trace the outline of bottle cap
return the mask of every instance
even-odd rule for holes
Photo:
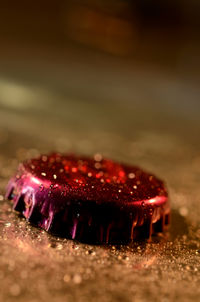
[[[45,230],[58,235],[83,242],[94,243],[105,243],[118,244],[150,237],[152,233],[161,232],[169,223],[169,216],[170,210],[167,192],[162,181],[153,175],[144,171],[138,167],[123,164],[107,159],[103,159],[101,155],[97,154],[92,158],[54,153],[48,155],[42,155],[38,158],[29,160],[19,165],[16,175],[10,181],[7,188],[6,197],[13,201],[15,210],[20,212],[29,221]]]

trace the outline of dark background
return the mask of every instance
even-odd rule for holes
[[[59,118],[59,124],[65,123],[69,118],[69,110],[72,128],[79,124],[91,123],[94,127],[107,129],[111,127],[110,122],[110,113],[116,127],[127,133],[127,128],[137,126],[143,128],[150,127],[158,129],[163,128],[181,132],[199,131],[199,81],[200,61],[199,57],[200,49],[199,33],[200,21],[200,6],[199,1],[90,1],[19,1],[2,2],[0,6],[0,77],[1,81],[0,100],[0,105],[3,110],[18,112],[18,117],[26,110],[30,110],[37,115],[41,114],[48,119],[52,115],[53,120]],[[36,95],[37,87],[49,93],[58,93],[60,97],[44,97]],[[86,115],[84,111],[86,106],[90,107],[89,121],[80,121],[81,115]],[[27,90],[23,100],[23,89]]]
[[[200,220],[199,186],[200,180],[200,122],[199,118],[200,108],[200,55],[199,27],[200,23],[200,4],[199,0],[181,1],[51,1],[1,1],[0,6],[0,284],[0,301],[42,302],[47,301],[107,302],[112,301],[136,302],[147,301],[160,302],[179,301],[183,302],[198,301],[200,297],[200,234],[199,230]],[[170,197],[172,218],[170,231],[152,238],[152,242],[133,243],[128,246],[91,246],[54,237],[30,225],[12,211],[12,205],[4,199],[5,187],[10,177],[15,173],[18,163],[26,158],[34,157],[43,152],[50,152],[54,150],[92,155],[97,152],[111,158],[132,164],[136,164],[154,173],[165,181]]]

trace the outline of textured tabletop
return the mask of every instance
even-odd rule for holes
[[[0,301],[40,302],[45,301],[75,301],[79,302],[102,301],[163,301],[198,301],[200,297],[200,232],[199,228],[200,218],[200,171],[199,134],[200,124],[198,120],[199,104],[195,98],[200,93],[196,85],[179,77],[164,74],[160,71],[146,72],[125,66],[120,70],[114,63],[110,62],[110,71],[104,73],[102,63],[98,67],[98,73],[93,70],[93,63],[86,69],[84,64],[79,63],[79,77],[76,77],[77,62],[69,60],[68,68],[63,71],[61,66],[59,75],[49,73],[48,69],[36,76],[41,64],[29,66],[32,71],[31,75],[19,68],[20,62],[15,67],[15,73],[11,73],[12,63],[6,65],[5,61],[1,64],[0,99],[0,285]],[[131,164],[137,164],[164,179],[169,190],[172,212],[171,227],[167,233],[152,237],[151,242],[133,243],[127,246],[96,246],[83,244],[70,240],[58,238],[32,226],[14,212],[11,203],[4,199],[5,187],[20,161],[53,150],[64,152],[71,151],[86,155],[101,153],[105,156]],[[79,87],[76,91],[76,82]]]

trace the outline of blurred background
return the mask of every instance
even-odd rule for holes
[[[19,1],[1,1],[0,6],[0,225],[0,278],[1,282],[0,301],[69,301],[86,302],[95,301],[104,302],[122,301],[126,302],[141,301],[165,302],[174,301],[200,301],[200,260],[200,205],[199,201],[200,189],[200,142],[199,138],[200,128],[200,0],[61,0]],[[160,177],[166,182],[170,197],[172,210],[172,221],[170,231],[155,238],[149,243],[141,243],[123,247],[109,247],[89,246],[54,237],[33,227],[13,213],[11,204],[4,197],[5,188],[9,178],[14,174],[19,161],[53,150],[86,154],[101,153],[105,156],[132,164],[137,164]]]
[[[175,0],[167,0],[163,1],[151,0],[130,1],[124,0],[106,1],[102,0],[44,1],[20,1],[2,2],[0,9],[0,125],[15,131],[32,133],[31,135],[44,136],[46,128],[51,129],[52,135],[61,136],[61,132],[66,130],[97,131],[120,133],[127,136],[137,131],[147,129],[160,130],[184,136],[188,133],[188,139],[199,133],[199,114],[200,104],[199,100],[200,48],[199,30],[200,26],[200,4],[198,0],[183,1]]]

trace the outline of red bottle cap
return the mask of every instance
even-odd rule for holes
[[[6,197],[13,201],[15,210],[21,212],[26,219],[45,230],[64,237],[78,240],[83,242],[96,243],[125,243],[136,239],[149,238],[153,233],[162,231],[169,223],[169,215],[170,211],[167,192],[162,181],[157,178],[153,175],[145,172],[137,167],[118,163],[111,160],[103,159],[100,154],[96,154],[94,158],[80,157],[72,155],[63,155],[55,153],[47,156],[43,155],[36,159],[29,160],[19,165],[17,173],[15,177],[11,179],[8,185]]]

